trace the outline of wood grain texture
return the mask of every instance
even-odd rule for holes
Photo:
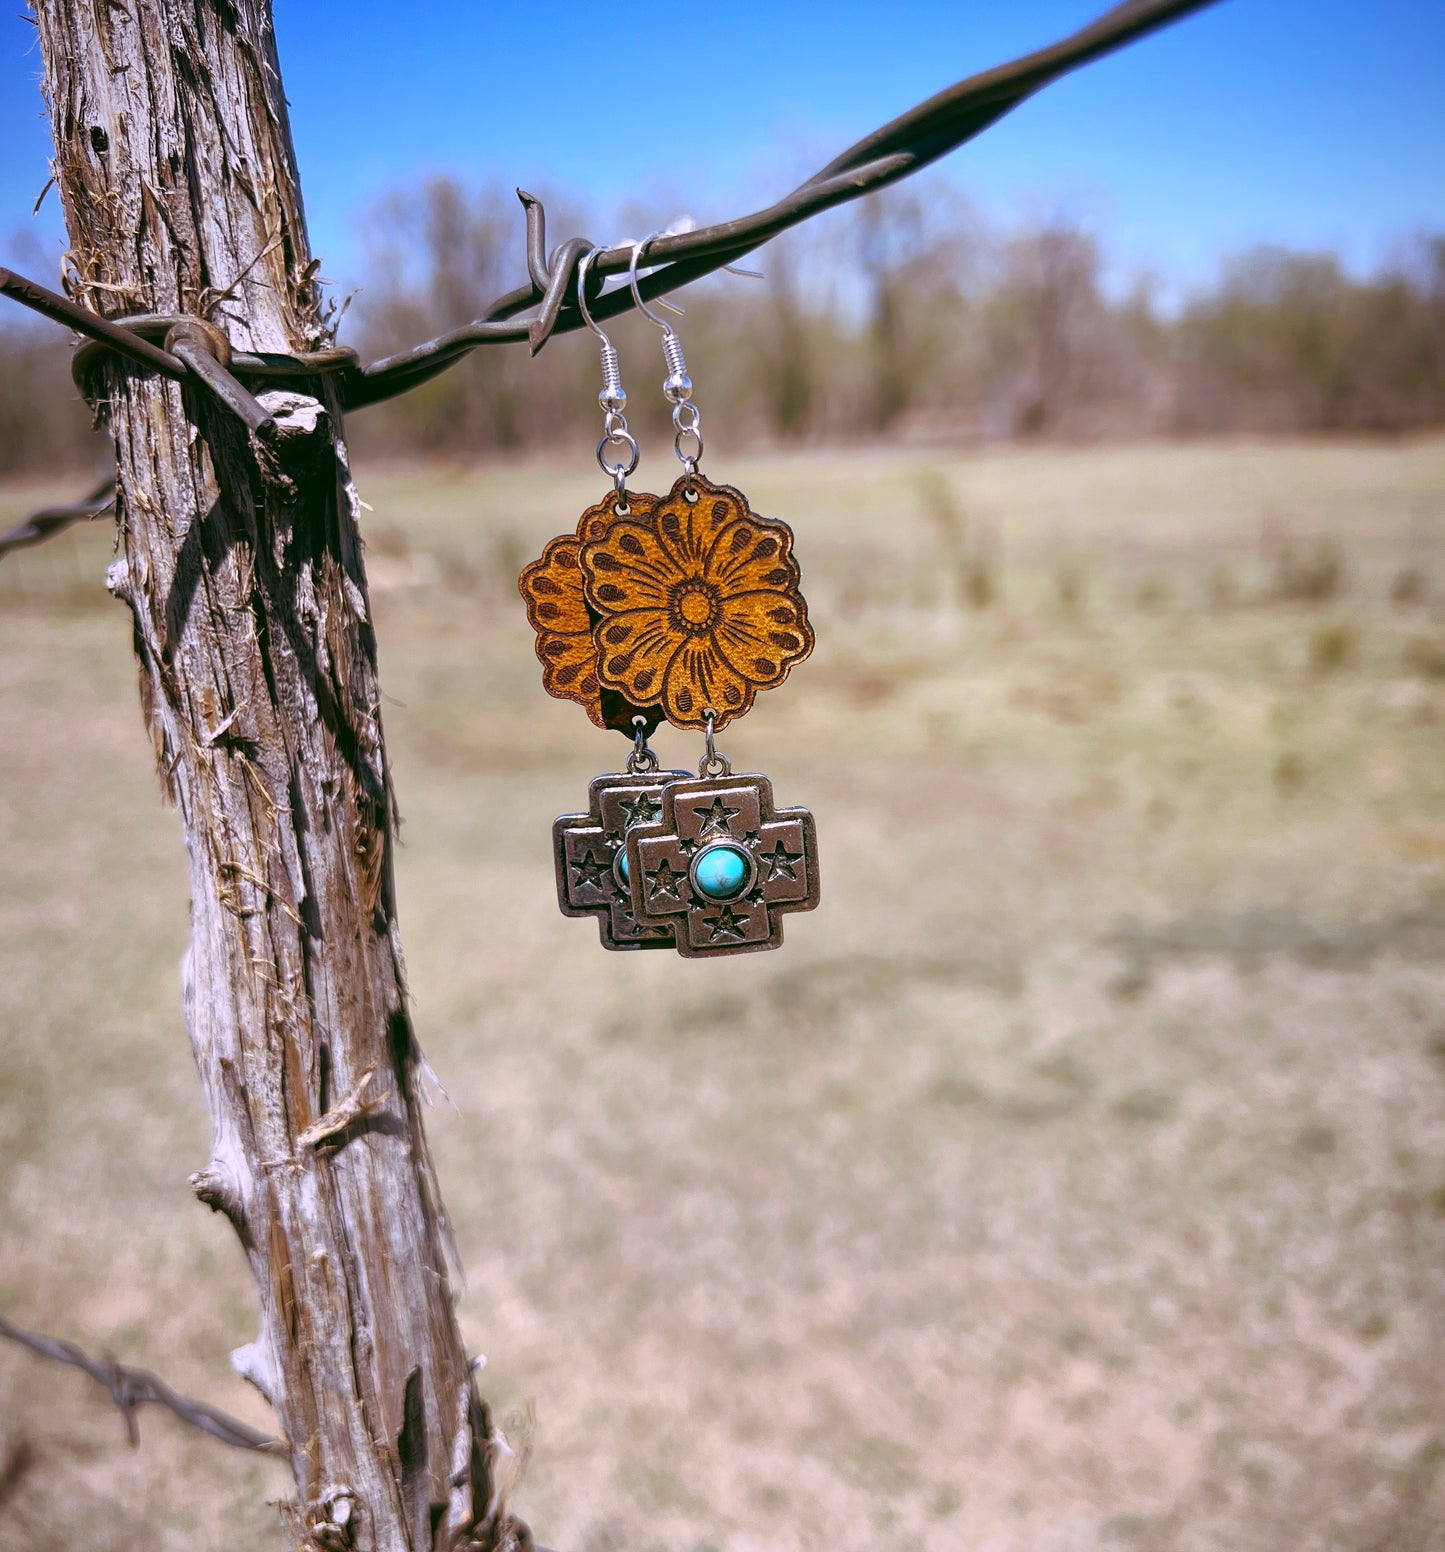
[[[188,847],[193,933],[183,968],[184,1013],[214,1128],[214,1156],[192,1181],[199,1197],[234,1223],[260,1295],[260,1335],[234,1361],[269,1396],[288,1442],[299,1496],[293,1523],[298,1546],[384,1552],[527,1543],[495,1499],[490,1421],[471,1381],[444,1258],[445,1220],[420,1116],[419,1053],[410,1020],[392,884],[393,797],[379,713],[377,667],[358,521],[338,407],[324,382],[256,387],[281,428],[275,463],[263,473],[244,430],[191,388],[110,359],[94,388],[115,440],[119,550],[108,584],[132,612],[143,711],[163,785],[180,814]],[[260,0],[41,0],[37,14],[69,241],[71,290],[100,312],[190,312],[220,325],[241,350],[295,352],[324,342],[268,6]]]

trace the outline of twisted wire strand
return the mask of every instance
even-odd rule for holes
[[[740,259],[767,240],[821,212],[896,182],[964,144],[1053,80],[1179,18],[1213,4],[1216,0],[1126,0],[1082,29],[1051,46],[949,87],[861,140],[775,204],[750,215],[679,234],[661,236],[649,243],[649,262],[663,265],[639,282],[644,300],[651,300]],[[580,313],[563,299],[575,295],[575,258],[563,276],[568,257],[560,248],[547,272],[553,316],[546,309],[528,324],[509,321],[534,303],[545,239],[542,203],[519,190],[527,214],[530,284],[499,297],[478,320],[403,352],[359,368],[346,381],[342,393],[348,408],[382,401],[427,380],[479,345],[528,339],[534,352],[552,335],[581,327]],[[633,250],[626,245],[596,252],[588,269],[590,312],[601,322],[634,306],[628,287],[591,300],[591,280],[627,270]]]
[[[72,506],[60,506],[41,509],[31,514],[15,527],[0,535],[0,560],[13,551],[40,543],[76,523],[96,519],[113,508],[115,496],[115,478],[109,475],[79,502]]]
[[[159,1404],[190,1425],[233,1447],[262,1453],[286,1454],[285,1442],[264,1433],[208,1404],[180,1395],[149,1371],[92,1358],[72,1342],[25,1330],[0,1315],[0,1335],[47,1359],[80,1369],[105,1388],[123,1416],[130,1444],[139,1444],[139,1431],[135,1412],[141,1404]]]
[[[651,300],[740,259],[766,241],[817,214],[912,175],[979,134],[1039,89],[1065,74],[1217,0],[1126,0],[1080,30],[1048,47],[950,86],[859,141],[782,199],[752,214],[684,233],[660,236],[649,244],[649,262],[660,266],[639,282],[644,300]],[[407,350],[362,366],[352,352],[340,348],[289,357],[233,353],[228,369],[237,378],[337,374],[342,407],[352,410],[398,396],[434,377],[481,345],[527,342],[534,354],[553,335],[583,327],[575,286],[578,262],[594,246],[584,238],[570,238],[547,257],[544,207],[533,195],[517,190],[525,210],[528,283],[497,298],[479,319]],[[0,267],[0,292],[155,370],[177,378],[193,374],[194,366],[131,332],[121,320],[110,320]],[[628,287],[600,294],[605,277],[628,269],[632,249],[619,246],[594,253],[586,277],[590,309],[598,321],[614,317],[635,305]],[[532,318],[517,318],[535,307]]]

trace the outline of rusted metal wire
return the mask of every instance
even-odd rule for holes
[[[1087,26],[1052,46],[949,87],[858,142],[785,197],[750,215],[683,233],[658,237],[649,244],[649,262],[659,267],[639,282],[643,300],[653,299],[736,261],[771,238],[812,216],[907,177],[971,139],[1051,81],[1215,0],[1126,0]],[[190,353],[158,347],[144,338],[138,320],[109,320],[8,270],[0,269],[0,292],[132,359],[174,378],[193,377],[250,424],[246,402],[256,403],[239,379],[338,373],[342,407],[353,410],[394,397],[434,377],[479,346],[527,341],[535,354],[551,336],[584,326],[576,301],[577,265],[593,244],[580,237],[570,238],[548,256],[542,202],[519,190],[526,214],[528,283],[497,298],[478,320],[405,351],[362,367],[354,353],[339,347],[295,356],[232,354],[228,367],[213,358],[200,366]],[[628,268],[632,250],[624,246],[597,251],[588,266],[589,309],[601,321],[634,306],[628,286],[600,295],[601,281]],[[94,353],[91,345],[78,353],[77,368]],[[172,317],[171,326],[203,322]]]
[[[236,416],[249,431],[269,439],[275,436],[275,422],[269,413],[228,370],[231,360],[230,344],[219,330],[204,327],[194,320],[187,320],[170,327],[165,338],[165,348],[186,366],[195,380],[220,404]]]
[[[141,315],[112,321],[6,268],[0,266],[0,293],[88,337],[76,353],[71,369],[81,392],[87,392],[87,378],[101,355],[111,350],[140,366],[155,370],[172,378],[193,381],[253,433],[267,440],[275,434],[275,422],[238,376],[277,378],[318,375],[357,367],[357,352],[341,346],[300,356],[233,352],[223,331],[205,320],[176,315]]]
[[[13,551],[40,543],[74,524],[98,518],[114,507],[115,478],[109,475],[76,505],[45,508],[33,513],[18,525],[0,536],[0,560]]]
[[[0,1336],[22,1345],[38,1355],[82,1370],[106,1390],[123,1415],[129,1443],[139,1445],[139,1431],[136,1411],[142,1404],[160,1405],[190,1425],[233,1447],[263,1453],[283,1455],[288,1451],[283,1441],[266,1434],[208,1404],[179,1395],[151,1372],[90,1357],[72,1342],[27,1331],[0,1315]]]
[[[274,419],[229,370],[234,360],[227,338],[220,329],[199,319],[144,317],[119,323],[105,318],[7,269],[0,266],[0,292],[58,322],[67,323],[90,337],[93,346],[115,351],[135,363],[175,378],[192,380],[245,425],[248,431],[267,439],[275,433]],[[150,337],[160,329],[164,347],[157,347]],[[91,364],[77,353],[76,369]],[[77,380],[84,391],[83,371],[77,371]]]
[[[100,316],[64,297],[4,267],[0,267],[0,293],[59,323],[67,324],[137,363],[177,379],[187,376],[187,368],[167,351],[153,347],[129,328]]]
[[[1215,0],[1128,0],[1055,45],[949,87],[853,145],[783,199],[751,215],[687,232],[659,237],[649,244],[649,261],[663,266],[641,281],[642,299],[649,300],[734,262],[773,237],[816,214],[907,177],[976,136],[1040,88],[1072,70],[1178,18],[1211,4]],[[343,379],[342,398],[349,409],[391,398],[429,379],[479,345],[527,340],[535,353],[550,335],[584,326],[575,302],[577,263],[591,245],[578,238],[562,246],[545,264],[545,221],[541,202],[519,190],[526,211],[529,284],[498,298],[477,321],[406,351],[363,367]],[[590,282],[629,268],[631,247],[623,246],[598,251],[588,263],[589,311],[601,321],[634,306],[628,287],[592,299]],[[535,319],[509,321],[541,300],[543,304]]]

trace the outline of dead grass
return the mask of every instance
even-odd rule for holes
[[[1445,686],[1424,647],[1445,629],[1445,444],[1435,442],[728,459],[710,465],[795,526],[819,651],[723,743],[819,816],[825,906],[790,922],[783,952],[709,965],[600,953],[590,924],[562,920],[551,896],[548,826],[623,749],[543,693],[510,574],[596,494],[580,450],[573,471],[366,472],[389,733],[405,819],[399,890],[420,1032],[453,1100],[431,1125],[469,1277],[461,1314],[501,1410],[536,1403],[536,1451],[518,1505],[558,1552],[1136,1549],[1140,1552],[1428,1552],[1445,1547],[1445,1169]],[[175,817],[161,807],[137,713],[125,621],[99,588],[109,536],[96,528],[0,565],[0,1307],[16,1319],[105,1347],[264,1425],[267,1413],[225,1366],[255,1318],[241,1254],[185,1187],[208,1141],[177,1005],[186,887]],[[0,1350],[0,1464],[21,1441],[34,1453],[0,1516],[3,1549],[271,1547],[286,1476],[154,1417],[137,1454],[84,1380]],[[663,732],[664,759],[694,761],[694,740]],[[0,526],[39,493],[0,491]],[[1391,600],[1406,555],[1422,587]],[[987,608],[968,579],[987,564]]]

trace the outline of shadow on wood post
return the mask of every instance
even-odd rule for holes
[[[163,785],[185,828],[193,930],[183,969],[185,1015],[214,1130],[213,1158],[192,1179],[198,1198],[231,1219],[250,1263],[261,1303],[261,1331],[234,1362],[272,1401],[296,1477],[296,1545],[384,1552],[529,1543],[494,1500],[490,1419],[473,1386],[444,1257],[445,1220],[420,1115],[418,1067],[394,912],[392,793],[380,718],[375,641],[339,408],[327,380],[251,385],[275,424],[264,450],[212,396],[109,355],[91,385],[114,437],[120,550],[108,584],[132,614],[143,711]],[[100,312],[183,314],[223,328],[235,349],[291,354],[324,341],[268,4],[260,0],[139,0],[130,7],[40,0],[37,16],[72,263],[72,290]]]

